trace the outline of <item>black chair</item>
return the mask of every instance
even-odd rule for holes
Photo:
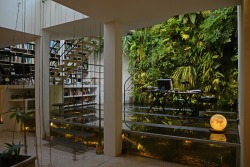
[[[199,98],[198,101],[198,102],[205,103],[217,103],[217,98],[212,96],[203,96]]]
[[[199,98],[198,101],[199,105],[198,103],[198,107],[197,112],[198,110],[198,113],[201,108],[201,104],[206,103],[204,104],[208,104],[208,106],[207,106],[209,110],[211,109],[211,105],[213,105],[217,103],[218,99],[216,97],[210,96],[203,96]],[[203,107],[204,109],[204,106]],[[206,109],[205,110],[206,112]]]

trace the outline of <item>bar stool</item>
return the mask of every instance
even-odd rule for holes
[[[184,117],[186,114],[186,107],[184,105],[185,102],[184,99],[180,98],[179,97],[176,101],[176,110],[178,115],[180,112],[183,113]]]
[[[200,106],[200,103],[205,103],[209,105],[209,109],[211,109],[210,106],[211,108],[211,104],[216,104],[217,102],[217,98],[212,96],[203,96],[199,98],[198,101],[199,104],[198,103],[198,107],[197,111],[200,112],[199,109],[200,109],[199,105]]]

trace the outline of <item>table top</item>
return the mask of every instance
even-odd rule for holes
[[[201,92],[201,90],[196,89],[198,90],[191,90],[181,91],[167,90],[153,89],[148,89],[146,90],[145,91],[145,92],[154,93],[162,93],[177,94],[200,94]]]

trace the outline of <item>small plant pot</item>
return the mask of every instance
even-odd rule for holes
[[[36,157],[32,156],[23,156],[27,158],[26,159],[20,162],[19,163],[12,166],[10,167],[35,167],[35,163]]]
[[[35,163],[36,157],[32,156],[23,155],[19,155],[20,160],[16,163],[13,163],[16,161],[13,159],[17,158],[15,156],[7,158],[5,158],[2,156],[0,160],[1,163],[0,164],[1,167],[35,167]]]

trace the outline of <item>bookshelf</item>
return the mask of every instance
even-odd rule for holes
[[[35,53],[35,43],[33,42],[28,42],[30,43],[21,44],[13,46],[2,48],[0,50],[0,65],[3,70],[2,71],[3,75],[2,77],[2,81],[0,84],[33,84],[34,74]],[[21,82],[22,78],[26,80],[25,83]],[[7,77],[8,81],[9,82],[4,82],[4,81]]]
[[[93,105],[97,103],[95,102],[96,94],[97,85],[67,85],[65,86],[64,87],[64,103],[72,103],[72,105],[69,105],[65,107],[83,106]]]

